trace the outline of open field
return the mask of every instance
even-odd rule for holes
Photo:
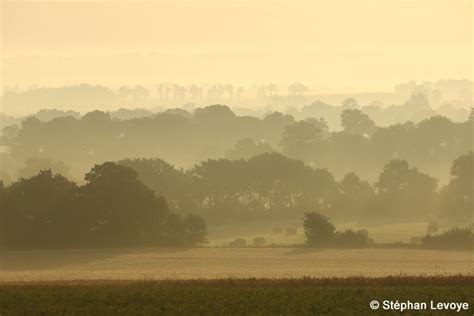
[[[343,277],[356,276],[379,277],[404,274],[409,275],[474,275],[473,252],[463,251],[440,251],[405,249],[310,249],[302,248],[204,248],[182,249],[150,249],[128,250],[105,249],[85,250],[54,250],[6,251],[0,252],[0,282],[68,280],[112,280],[116,279],[125,280],[198,279],[235,278],[288,278],[311,277]]]
[[[43,282],[4,284],[0,286],[0,314],[5,315],[160,315],[164,314],[181,315],[357,315],[398,314],[396,311],[388,312],[381,307],[375,312],[370,309],[369,303],[375,299],[382,304],[384,300],[404,302],[409,301],[427,303],[428,309],[419,311],[405,311],[403,315],[472,315],[474,303],[474,277],[453,276],[449,277],[394,277],[373,279],[369,278],[321,279],[283,279],[279,280],[259,279],[186,280],[178,281],[97,281]],[[460,312],[431,310],[431,302],[447,302],[468,303],[470,306]]]

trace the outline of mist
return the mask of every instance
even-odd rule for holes
[[[472,255],[474,240],[474,110],[472,1],[337,0],[333,1],[202,0],[154,1],[6,1],[1,2],[0,137],[0,314],[180,315],[185,314],[263,315],[368,314],[373,310],[400,311],[389,300],[425,303],[426,297],[440,302],[438,313],[449,312],[451,303],[465,311],[474,306]]]

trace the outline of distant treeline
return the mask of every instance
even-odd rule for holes
[[[0,100],[6,110],[17,113],[33,113],[45,106],[49,108],[90,110],[95,109],[109,109],[139,107],[153,108],[157,106],[193,108],[209,104],[222,103],[228,104],[237,109],[240,115],[254,115],[268,112],[265,108],[282,109],[286,108],[289,113],[299,119],[308,112],[324,111],[330,116],[329,112],[336,113],[345,99],[355,98],[360,102],[362,110],[373,117],[381,127],[407,120],[417,121],[437,114],[444,115],[455,121],[466,120],[466,107],[472,106],[473,84],[471,80],[449,80],[427,81],[418,84],[414,81],[398,84],[392,92],[376,93],[358,93],[324,94],[318,89],[314,90],[300,82],[285,84],[266,83],[244,87],[226,83],[199,84],[199,83],[182,84],[166,82],[150,86],[130,85],[114,88],[98,85],[83,84],[55,87],[33,87],[26,90],[6,89]],[[413,94],[423,94],[430,105],[438,110],[424,113],[418,108],[391,106],[401,104]],[[324,105],[318,109],[310,106],[306,109],[298,110],[305,105],[314,103]],[[387,113],[397,115],[383,115],[383,108],[391,108]],[[332,129],[336,127],[331,119],[327,117]],[[262,105],[258,110],[255,105]],[[317,114],[317,117],[326,115]]]
[[[50,170],[42,171],[31,178],[21,179],[5,187],[0,180],[0,247],[8,248],[91,247],[179,246],[191,246],[205,241],[206,227],[204,220],[196,215],[179,215],[170,211],[164,198],[156,195],[137,179],[137,174],[131,169],[111,163],[97,165],[85,176],[86,184],[79,186],[59,174],[53,174]]]
[[[301,160],[314,167],[329,169],[338,179],[351,170],[371,181],[375,181],[386,162],[393,159],[407,160],[410,164],[438,178],[444,183],[449,180],[448,168],[455,158],[474,149],[472,138],[474,126],[474,114],[462,122],[456,123],[445,117],[433,116],[416,124],[409,121],[387,127],[380,127],[365,113],[358,108],[354,100],[349,100],[342,108],[338,107],[338,117],[343,131],[332,131],[329,127],[325,116],[305,119],[297,121],[293,116],[277,112],[271,113],[262,118],[247,116],[238,116],[226,106],[214,105],[197,109],[192,113],[182,109],[175,109],[147,116],[123,120],[112,118],[110,113],[95,111],[82,115],[61,116],[47,121],[32,117],[23,120],[20,125],[10,125],[4,128],[0,141],[0,154],[4,168],[10,174],[1,176],[6,180],[26,175],[16,171],[29,167],[24,165],[31,157],[65,162],[70,168],[71,175],[78,178],[96,163],[118,160],[127,157],[160,157],[173,164],[188,168],[201,161],[211,158],[246,159],[265,152],[280,152],[289,157]],[[411,98],[404,107],[426,107],[426,101],[420,94]],[[314,109],[324,109],[322,105],[314,105]],[[43,168],[52,167],[44,164]]]

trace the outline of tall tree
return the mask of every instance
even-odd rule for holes
[[[341,114],[341,123],[344,129],[344,131],[350,134],[362,136],[372,136],[376,129],[375,123],[370,119],[368,115],[357,109],[344,109]]]
[[[474,183],[473,179],[474,173],[474,152],[470,152],[461,156],[454,161],[451,168],[451,173],[452,177],[448,185],[441,190],[441,201],[440,205],[442,218],[449,221],[463,224],[471,222],[471,224],[474,214]]]

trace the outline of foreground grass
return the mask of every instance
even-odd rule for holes
[[[183,315],[302,315],[328,314],[353,315],[378,314],[368,307],[371,300],[384,300],[422,302],[467,302],[470,306],[469,311],[455,312],[414,311],[403,313],[407,315],[439,314],[473,315],[474,302],[474,276],[443,276],[421,277],[395,276],[397,277],[371,278],[360,277],[315,279],[311,278],[295,279],[248,279],[137,281],[85,281],[8,283],[0,284],[0,316],[13,315],[160,315],[164,314]],[[384,314],[391,313],[380,309],[377,313]]]

